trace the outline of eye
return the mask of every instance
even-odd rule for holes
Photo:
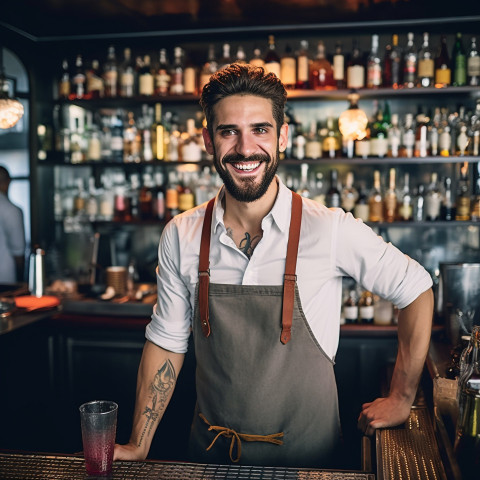
[[[256,127],[253,131],[258,134],[264,134],[268,133],[268,129],[264,127]]]
[[[236,135],[236,130],[232,129],[221,130],[220,134],[222,137],[226,137],[234,135]]]

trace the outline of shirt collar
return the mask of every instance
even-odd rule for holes
[[[290,215],[292,198],[291,191],[286,187],[278,176],[275,176],[279,186],[276,200],[270,212],[265,216],[264,220],[270,216],[271,216],[273,220],[281,232],[285,232],[289,227]],[[222,203],[223,198],[225,194],[225,188],[223,185],[217,194],[215,202],[213,220],[213,231],[215,232],[219,224],[224,225],[224,209]]]

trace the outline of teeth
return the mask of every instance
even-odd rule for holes
[[[237,164],[233,164],[233,166],[237,169],[245,171],[251,171],[257,168],[260,164],[260,162],[256,162],[258,163],[251,164],[247,164],[241,163]]]

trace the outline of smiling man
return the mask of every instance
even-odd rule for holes
[[[145,334],[147,338],[139,370],[133,430],[129,444],[116,446],[115,459],[141,459],[147,456],[154,432],[169,402],[181,368],[191,331],[195,345],[197,402],[190,437],[189,460],[204,463],[239,463],[251,465],[337,467],[341,434],[333,363],[338,345],[343,276],[350,276],[366,288],[390,300],[399,307],[399,347],[389,395],[362,406],[357,425],[368,435],[377,428],[398,425],[408,418],[429,344],[433,307],[430,276],[419,264],[382,239],[367,226],[339,209],[330,209],[289,191],[276,175],[280,154],[286,147],[288,128],[283,119],[287,92],[276,76],[258,67],[234,64],[214,74],[203,90],[201,101],[209,126],[203,133],[207,151],[213,155],[215,166],[225,185],[210,202],[175,217],[165,228],[160,241],[157,275],[158,299]]]

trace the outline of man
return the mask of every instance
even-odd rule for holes
[[[0,165],[0,283],[4,283],[8,284],[23,281],[24,275],[25,243],[25,236],[22,210],[8,199],[8,192],[11,179],[8,170],[4,167]]]
[[[146,332],[147,339],[139,370],[133,430],[129,444],[116,446],[115,459],[145,459],[157,425],[166,409],[181,368],[192,327],[197,363],[196,379],[197,399],[190,441],[190,459],[199,462],[314,467],[332,467],[340,433],[333,360],[338,346],[342,277],[347,275],[402,308],[399,318],[399,350],[389,396],[364,405],[357,424],[368,435],[380,427],[397,425],[407,420],[428,349],[433,308],[430,275],[417,263],[383,241],[371,229],[339,209],[330,209],[291,193],[275,175],[280,153],[286,149],[288,126],[282,122],[287,92],[276,76],[250,66],[234,64],[212,76],[202,95],[201,103],[208,123],[203,133],[205,145],[224,184],[215,200],[174,218],[166,227],[160,242],[157,276],[158,300]]]

